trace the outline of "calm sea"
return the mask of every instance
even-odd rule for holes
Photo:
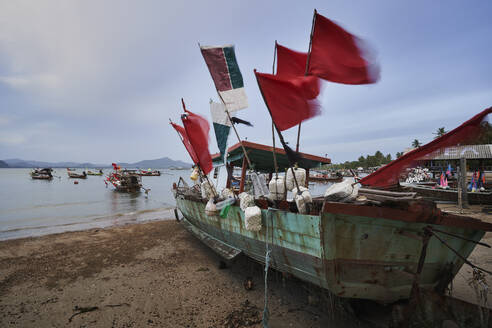
[[[132,194],[116,192],[110,186],[106,187],[104,181],[104,176],[90,176],[86,179],[69,179],[65,169],[55,169],[54,176],[60,176],[48,181],[31,179],[29,173],[31,169],[0,169],[0,240],[35,236],[66,231],[80,230],[92,228],[154,220],[174,218],[172,211],[175,204],[171,190],[173,182],[177,182],[180,176],[189,181],[190,170],[161,170],[161,177],[142,177],[143,187],[152,189],[146,198],[144,193]],[[109,173],[111,169],[105,169],[105,175]],[[80,183],[74,184],[76,180]]]

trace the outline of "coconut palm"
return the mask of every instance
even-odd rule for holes
[[[418,139],[414,139],[412,143],[412,147],[417,148],[421,146],[421,144],[419,140]]]
[[[435,135],[434,139],[438,138],[442,136],[447,133],[447,132],[444,127],[441,127],[437,129],[435,133],[432,134],[436,134]]]

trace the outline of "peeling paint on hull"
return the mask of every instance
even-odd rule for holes
[[[319,216],[305,215],[279,210],[262,210],[262,230],[258,232],[247,231],[244,226],[244,214],[238,206],[232,206],[226,218],[206,215],[204,209],[206,204],[177,195],[176,202],[185,220],[206,234],[240,250],[248,256],[260,262],[264,263],[266,241],[270,242],[272,267],[324,288],[341,297],[369,299],[386,302],[409,298],[422,246],[422,230],[428,226],[434,226],[440,229],[478,242],[484,234],[483,230],[430,224],[426,222],[411,222],[380,217],[368,216],[369,210],[363,215],[344,214],[344,210],[331,212],[325,210]],[[447,284],[463,265],[463,261],[442,244],[435,238],[431,238],[419,282],[421,288],[430,289],[440,284]],[[441,237],[466,259],[476,244],[442,234]],[[266,224],[270,233],[266,237]]]

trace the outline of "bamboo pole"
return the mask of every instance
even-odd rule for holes
[[[272,119],[272,153],[274,161],[275,176],[276,180],[277,181],[278,177],[278,167],[275,149],[275,139],[274,126],[273,117]],[[277,40],[275,40],[274,57],[272,68],[272,74],[275,74],[275,68],[276,60]],[[277,183],[276,181],[276,192],[277,190]]]
[[[203,176],[204,176],[214,196],[214,198],[218,196],[215,191],[215,189],[213,185],[209,180],[207,175],[205,174],[204,173],[199,163],[194,163],[198,166],[199,170],[200,181],[202,182],[203,180]],[[185,149],[187,149],[183,139],[181,135],[180,135],[178,131],[176,131],[177,134],[180,139],[185,147]],[[185,110],[185,107],[183,99],[182,100],[183,107]],[[197,157],[196,152],[193,148],[193,151],[195,151],[195,157],[196,155]],[[173,122],[171,121],[173,120],[169,119],[170,122]],[[193,146],[190,142],[191,147],[193,147]],[[186,127],[184,127],[184,128],[186,132]],[[192,157],[191,155],[190,153],[190,157]]]
[[[312,41],[314,30],[315,23],[316,19],[317,10],[315,8],[314,10],[312,22],[312,27],[310,35],[310,40],[307,57],[305,75],[306,76],[308,75],[309,65],[311,53]],[[296,146],[296,152],[299,152],[299,150],[300,134],[302,122],[300,122],[298,126],[298,130]]]
[[[467,176],[466,159],[463,157],[460,158],[461,179],[461,183],[460,185],[462,197],[462,207],[466,209],[467,208],[469,208],[467,190]]]
[[[259,82],[257,78],[257,83],[261,94],[268,111],[272,119],[272,122],[279,137],[280,141],[284,148],[285,148],[286,144],[280,131],[274,122],[272,114],[267,102],[266,102],[263,91]],[[288,155],[287,158],[289,163],[289,167],[291,170],[293,174],[294,181],[297,189],[298,194],[302,194],[301,193],[294,169],[293,170],[294,163],[292,163]],[[253,71],[256,73],[256,70]]]
[[[214,85],[216,88],[217,93],[223,104],[225,109],[225,111],[231,124],[234,131],[239,142],[241,146],[245,157],[248,163],[249,168],[252,169],[252,166],[249,158],[247,154],[246,150],[238,133],[235,127],[233,122],[232,122],[230,114],[228,110],[225,102],[219,91],[215,85],[215,82]],[[198,41],[198,45],[200,49],[200,44]]]

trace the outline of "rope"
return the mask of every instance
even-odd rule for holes
[[[442,239],[431,229],[427,229],[429,228],[425,229],[429,232],[435,237],[444,245],[449,249],[457,256],[466,264],[473,268],[473,269],[477,269],[481,271],[485,272],[491,275],[492,275],[492,272],[489,271],[479,267],[475,265],[469,261],[460,254],[447,243]]]
[[[266,249],[265,260],[265,271],[264,286],[265,284],[264,291],[264,307],[262,320],[263,328],[268,328],[269,313],[268,308],[268,273],[270,258],[271,251],[269,247],[268,239],[269,231],[268,218],[266,218],[266,226],[265,245]],[[268,214],[271,218],[272,215],[270,211],[269,210]],[[272,237],[272,243],[273,241],[273,235]]]

